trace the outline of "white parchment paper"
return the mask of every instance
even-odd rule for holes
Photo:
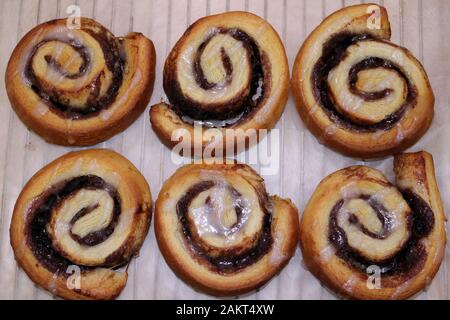
[[[142,32],[154,42],[157,54],[156,81],[151,103],[159,102],[164,96],[162,85],[162,68],[168,52],[190,23],[205,15],[232,10],[247,10],[266,18],[277,30],[285,44],[291,68],[298,50],[307,34],[327,15],[344,5],[360,3],[365,1],[332,0],[110,0],[0,0],[0,75],[4,75],[8,59],[18,40],[35,25],[54,18],[67,16],[66,9],[71,4],[79,4],[83,16],[93,17],[117,35],[122,35],[132,30]],[[381,0],[377,2],[387,7],[390,18],[393,42],[406,47],[424,64],[436,96],[435,117],[431,130],[410,150],[428,150],[434,157],[438,181],[446,209],[450,208],[450,149],[449,145],[450,127],[450,43],[448,39],[450,28],[450,0]],[[0,299],[53,299],[50,294],[36,286],[15,263],[9,240],[9,226],[15,200],[27,180],[46,163],[73,149],[48,144],[25,127],[11,109],[3,81],[0,90]],[[280,130],[280,145],[281,167],[278,175],[264,177],[269,193],[291,198],[301,212],[319,181],[328,174],[344,167],[362,162],[338,154],[319,144],[305,128],[296,111],[291,96],[282,118],[276,126]],[[165,263],[156,244],[152,225],[139,256],[130,263],[128,283],[119,299],[193,299],[210,297],[195,291],[178,279]],[[114,149],[130,159],[141,171],[151,186],[152,195],[155,200],[162,184],[178,167],[170,159],[170,151],[161,144],[151,129],[147,110],[127,131],[98,146]],[[336,299],[334,295],[320,284],[303,266],[300,252],[298,248],[294,257],[286,268],[263,288],[244,297],[252,299]],[[436,277],[427,290],[418,295],[415,299],[449,299],[448,272],[450,255],[447,256]],[[372,161],[365,164],[379,169],[392,179],[392,158],[380,161]]]

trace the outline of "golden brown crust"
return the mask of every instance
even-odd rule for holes
[[[270,130],[281,116],[287,100],[289,84],[289,72],[286,54],[282,43],[277,33],[269,23],[256,15],[246,12],[229,12],[202,18],[192,24],[173,48],[166,61],[164,71],[164,87],[171,104],[161,103],[151,106],[150,119],[153,129],[164,144],[172,148],[182,140],[171,136],[176,132],[184,132],[191,136],[191,141],[183,140],[187,148],[197,149],[214,148],[223,149],[222,154],[240,152],[242,148],[237,148],[236,142],[229,142],[227,151],[227,137],[225,129],[250,130],[256,132],[252,138],[244,137],[246,148],[262,139],[260,129]],[[216,48],[222,48],[222,60],[225,61],[223,56],[227,55],[230,66],[230,78],[218,87],[213,87],[203,88],[198,76],[192,71],[195,57],[190,53],[204,47],[208,50],[208,42],[215,42],[215,38],[224,37]],[[242,75],[252,68],[244,49],[251,46],[252,40],[257,48],[258,68],[262,68],[264,76],[259,79],[263,82],[264,91],[255,106],[250,107],[252,96],[256,91],[248,81],[258,81],[257,75]],[[205,134],[198,140],[193,140],[194,130],[193,124],[182,119],[181,114],[202,121],[227,121],[238,118],[239,120],[224,127],[213,124],[216,140]],[[221,54],[211,49],[204,62],[200,53],[200,65],[207,81],[225,71],[214,65],[208,64],[209,58],[214,56],[216,61],[220,61]],[[240,116],[239,112],[247,108],[248,115]],[[237,49],[231,50],[233,44]],[[225,62],[222,69],[226,69]],[[205,130],[209,127],[204,125]]]
[[[199,255],[197,251],[188,248],[190,242],[183,232],[183,224],[178,216],[184,197],[200,184],[206,181],[214,181],[216,184],[206,191],[211,199],[218,195],[218,199],[226,208],[226,195],[218,193],[221,186],[229,186],[236,189],[243,197],[233,203],[247,203],[250,213],[247,221],[236,234],[224,236],[220,245],[209,247],[212,253],[218,251],[219,256],[223,254],[219,246],[225,243],[224,248],[231,250],[237,246],[242,246],[246,250],[252,250],[245,246],[248,241],[254,241],[251,236],[254,225],[260,223],[258,205],[254,206],[254,197],[262,199],[266,196],[263,181],[250,167],[241,164],[217,165],[204,165],[187,165],[177,170],[175,174],[166,181],[158,197],[155,210],[155,233],[161,252],[171,269],[182,279],[195,288],[212,295],[219,296],[231,296],[246,293],[262,286],[280,271],[288,262],[294,253],[298,242],[298,231],[295,227],[298,223],[298,213],[291,201],[274,196],[264,199],[270,207],[272,219],[270,230],[272,241],[271,246],[252,262],[237,269],[222,269]],[[205,232],[199,239],[203,242],[209,242],[208,237],[212,235]],[[194,211],[204,207],[200,206],[196,209],[192,209],[189,203],[188,216],[192,215]],[[193,198],[192,203],[202,197],[201,193]],[[248,236],[241,239],[243,228]],[[195,232],[200,233],[199,224]],[[235,264],[241,263],[236,258]]]
[[[17,262],[34,282],[52,293],[65,299],[112,299],[118,296],[126,284],[127,278],[127,270],[114,270],[109,266],[123,265],[136,255],[141,247],[149,228],[152,206],[150,190],[148,184],[139,172],[127,159],[112,151],[105,149],[90,149],[66,154],[47,165],[34,175],[24,187],[16,202],[10,228],[11,243]],[[113,193],[118,196],[118,220],[111,233],[106,235],[94,244],[79,245],[76,240],[67,238],[59,226],[66,227],[68,218],[70,232],[78,233],[73,229],[80,226],[89,234],[95,234],[95,230],[102,231],[101,226],[101,215],[113,210],[102,200],[102,190]],[[42,219],[46,219],[43,204],[53,193],[60,194],[62,200],[56,205],[52,205],[51,217],[56,219],[56,228],[52,229],[47,221],[45,229],[49,240],[43,240],[30,230],[37,228],[35,216],[39,215]],[[92,176],[97,179],[91,187],[81,185],[80,189],[75,189],[68,195],[63,195],[60,190],[76,179]],[[79,286],[69,286],[70,276],[79,265],[71,261],[71,257],[81,261],[82,265],[91,265],[86,269],[80,269]],[[96,206],[91,211],[91,222],[83,226],[80,221],[87,216],[77,217],[82,210],[89,207],[89,201],[93,201]],[[38,249],[46,245],[51,246],[49,262],[41,257],[45,252]],[[57,268],[53,266],[53,261],[59,261],[61,249],[68,262],[60,264]],[[63,210],[66,203],[70,206],[68,212]],[[90,197],[89,194],[98,190],[99,194]],[[102,179],[103,183],[98,187],[98,179]],[[61,248],[55,249],[58,244]],[[94,212],[98,207],[100,211]]]
[[[53,33],[70,34],[79,33],[81,37],[85,37],[89,30],[98,30],[109,35],[109,31],[95,21],[87,18],[81,18],[81,31],[69,30],[65,27],[66,19],[53,20],[39,25],[26,34],[20,41],[14,50],[9,61],[5,77],[6,88],[11,105],[24,124],[50,143],[69,146],[89,146],[104,141],[121,132],[134,122],[145,109],[149,101],[153,89],[156,58],[155,48],[152,42],[142,34],[133,32],[128,34],[124,37],[108,39],[108,41],[114,41],[125,55],[123,77],[114,99],[105,107],[101,108],[101,111],[87,117],[66,117],[37,94],[27,83],[31,79],[25,79],[25,70],[29,62],[28,57],[33,50],[34,45],[45,42],[54,37]],[[104,72],[100,70],[97,78],[89,76],[93,84],[85,84],[87,88],[106,76]],[[49,90],[59,92],[57,88],[52,89],[51,78],[41,80],[50,82]],[[80,76],[80,80],[74,81],[74,86],[86,80]],[[110,79],[106,79],[100,86],[105,87]],[[58,85],[66,79],[64,74],[60,79]],[[96,46],[100,45],[90,42],[84,38],[90,45]],[[38,68],[44,68],[41,62]],[[96,60],[88,63],[97,64]],[[70,62],[62,67],[70,66]]]
[[[380,171],[362,166],[356,166],[340,170],[326,177],[319,185],[305,208],[300,224],[300,240],[303,257],[307,267],[317,278],[340,296],[357,299],[406,299],[424,289],[431,281],[437,272],[442,261],[446,244],[445,215],[435,178],[432,156],[426,152],[398,154],[394,162],[397,188],[390,184]],[[375,212],[366,212],[366,216],[351,209],[350,202],[360,198],[361,194],[370,196],[366,202],[374,201],[379,204],[372,204],[372,208],[383,207],[389,212],[388,216],[387,235],[378,239],[373,235],[369,237],[363,228],[381,236],[384,231],[372,220],[367,218]],[[393,270],[380,275],[379,287],[373,287],[373,266],[382,268],[390,264]],[[358,252],[370,262],[363,262],[364,269],[353,264],[354,259],[348,252]],[[353,217],[352,223],[347,223],[343,217],[347,211],[358,215],[360,225],[356,224]],[[376,253],[386,258],[378,263],[367,257]],[[357,209],[364,213],[364,205],[358,204]],[[335,209],[340,202],[344,203],[336,213]],[[405,256],[409,259],[406,264],[402,262]],[[383,215],[379,216],[377,221],[381,222]],[[336,234],[341,234],[338,242]]]
[[[337,151],[346,155],[362,158],[377,158],[401,152],[415,143],[423,136],[431,124],[434,113],[434,96],[426,73],[422,66],[407,49],[400,47],[389,42],[391,32],[386,8],[372,4],[363,4],[344,8],[327,17],[308,37],[297,54],[292,73],[292,89],[298,112],[307,127],[320,142]],[[370,39],[357,40],[356,43],[365,45],[364,49],[357,50],[351,46],[352,54],[344,55],[338,65],[334,67],[335,73],[331,81],[329,72],[327,80],[338,97],[333,95],[332,100],[336,109],[332,115],[323,106],[323,102],[319,101],[315,92],[318,88],[312,82],[315,65],[323,53],[322,48],[336,37],[344,34],[365,35]],[[358,95],[351,90],[340,86],[344,80],[348,87],[349,76],[346,63],[360,62],[352,56],[365,55],[365,59],[374,57],[383,59],[394,66],[389,70],[395,72],[400,84],[394,85],[388,68],[381,72],[387,72],[382,75],[386,80],[376,79],[381,76],[374,73],[361,81],[360,86],[369,93],[376,92],[376,85],[392,91],[388,94],[373,100],[359,99]],[[408,82],[412,87],[404,90],[409,92],[402,105],[399,103],[386,102],[389,97],[393,98]],[[380,9],[379,28],[369,28],[367,24],[372,14],[373,5]],[[390,124],[388,118],[401,109],[400,105],[405,107],[399,118]],[[374,126],[369,130],[364,130],[366,120],[381,125],[378,128]],[[385,108],[394,112],[385,111],[385,119],[379,113],[383,105],[389,105],[393,105]],[[375,107],[364,111],[364,106],[371,104]],[[372,60],[373,68],[379,70],[386,67],[377,68]],[[336,120],[337,116],[344,118],[343,122]],[[373,104],[380,101],[378,107]],[[357,63],[348,66],[353,68]],[[361,53],[365,49],[368,53]],[[338,71],[339,65],[343,68]],[[381,124],[384,120],[387,125]]]

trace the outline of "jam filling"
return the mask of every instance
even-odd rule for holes
[[[262,229],[255,237],[252,242],[252,246],[248,248],[234,247],[216,250],[204,243],[199,243],[198,238],[193,231],[194,227],[188,216],[189,207],[191,203],[199,194],[212,188],[217,184],[213,181],[203,181],[191,187],[177,203],[177,214],[186,243],[194,257],[198,258],[199,261],[206,261],[211,269],[217,272],[225,274],[235,272],[255,263],[270,250],[273,241],[271,233],[272,214],[267,208],[268,197],[258,193],[260,206],[264,213],[263,220]],[[234,208],[237,215],[237,221],[235,226],[240,223],[240,219],[243,208],[235,201]],[[239,197],[241,196],[237,190],[230,186],[229,189],[233,197]],[[218,252],[212,256],[211,252]]]
[[[89,234],[81,238],[72,234],[72,237],[82,245],[89,246],[93,246],[102,242],[113,232],[118,220],[120,213],[120,197],[115,188],[110,185],[98,176],[92,175],[85,175],[61,182],[53,186],[37,198],[31,206],[27,214],[26,233],[26,240],[29,247],[38,261],[48,270],[53,273],[64,275],[68,267],[74,263],[64,257],[53,247],[51,239],[47,231],[47,226],[51,219],[53,211],[66,200],[82,189],[93,190],[106,190],[111,196],[114,202],[112,219],[107,227]],[[80,218],[94,209],[92,206],[81,210],[73,217],[70,223],[72,225]],[[93,268],[92,267],[80,266],[82,272]]]
[[[95,116],[101,111],[108,108],[115,100],[123,80],[123,74],[125,66],[125,62],[121,54],[120,43],[105,29],[102,28],[97,32],[87,29],[83,31],[91,35],[99,44],[102,50],[104,57],[106,66],[112,74],[111,83],[104,95],[100,96],[101,84],[101,74],[89,84],[89,95],[87,99],[87,105],[83,107],[70,105],[64,96],[64,92],[61,92],[56,89],[52,90],[43,87],[36,76],[32,67],[33,58],[41,46],[50,41],[56,41],[65,43],[69,45],[81,56],[82,63],[77,73],[70,74],[64,72],[58,62],[48,55],[44,57],[47,64],[61,74],[61,76],[71,79],[76,79],[82,77],[87,71],[91,62],[90,60],[89,49],[82,44],[75,41],[66,41],[59,39],[46,39],[36,45],[33,49],[26,65],[24,73],[28,83],[34,92],[57,114],[61,117],[74,120],[87,118]]]
[[[249,88],[239,95],[224,103],[209,104],[207,109],[199,107],[203,102],[195,101],[184,95],[176,77],[176,61],[168,60],[165,67],[163,83],[164,89],[171,104],[172,109],[186,122],[192,123],[196,120],[203,121],[206,126],[215,127],[226,127],[242,121],[255,111],[265,98],[265,92],[269,91],[270,81],[270,64],[267,58],[253,38],[242,30],[235,28],[230,29],[226,28],[216,28],[200,45],[195,54],[192,69],[195,81],[203,90],[214,90],[220,84],[208,82],[201,67],[201,60],[202,54],[208,43],[218,34],[226,34],[238,41],[240,41],[247,52],[251,69],[251,78],[249,82]],[[234,70],[229,56],[224,48],[221,48],[221,60],[226,74],[225,81],[219,86],[225,86],[231,83]]]
[[[393,223],[392,218],[386,208],[382,204],[366,195],[362,195],[358,198],[367,201],[371,208],[373,209],[382,225],[382,231],[379,233],[375,233],[369,230],[360,222],[358,217],[354,214],[350,214],[349,218],[349,222],[357,226],[362,232],[370,237],[377,239],[384,239],[388,237],[392,229],[392,225]],[[333,225],[337,225],[337,216],[332,216],[333,222],[332,220]]]
[[[427,255],[426,249],[420,240],[425,237],[431,232],[434,225],[434,217],[433,212],[429,205],[418,195],[411,190],[404,190],[402,193],[412,211],[406,226],[410,229],[410,237],[403,247],[393,257],[388,257],[383,261],[372,261],[359,252],[355,250],[349,245],[345,232],[338,224],[337,219],[338,215],[344,204],[343,198],[335,204],[330,213],[329,232],[328,237],[330,242],[336,250],[336,254],[350,265],[364,273],[366,272],[368,267],[372,265],[380,266],[381,276],[386,277],[395,277],[405,279],[409,279],[418,273],[422,268],[425,262]],[[392,220],[389,213],[382,205],[366,196],[362,197],[368,201],[372,208],[376,213],[382,224],[383,234],[387,237],[392,226]],[[364,229],[360,229],[366,234],[376,239],[384,238],[364,232]]]
[[[353,122],[343,114],[339,112],[335,105],[328,83],[328,75],[332,69],[339,65],[346,56],[348,47],[362,41],[370,40],[375,41],[377,40],[370,35],[366,34],[355,34],[343,32],[334,36],[324,44],[322,55],[314,67],[311,78],[314,90],[314,94],[320,105],[326,113],[331,121],[340,125],[348,129],[363,132],[373,132],[379,130],[387,130],[393,127],[401,118],[406,110],[410,107],[414,105],[417,98],[417,92],[415,86],[409,80],[401,68],[392,62],[376,57],[368,57],[351,68],[349,74],[349,90],[366,101],[373,101],[385,97],[392,91],[388,89],[371,93],[359,91],[355,86],[358,78],[358,73],[361,71],[381,67],[395,71],[398,75],[404,79],[407,84],[407,96],[404,103],[396,111],[389,115],[379,122],[371,125],[363,125]]]

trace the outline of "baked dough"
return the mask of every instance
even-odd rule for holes
[[[8,97],[14,110],[26,126],[51,143],[70,146],[84,146],[93,145],[106,140],[125,129],[134,122],[147,106],[153,89],[155,62],[155,50],[152,42],[140,33],[130,33],[124,37],[117,38],[108,30],[96,21],[86,18],[80,18],[80,29],[69,29],[66,25],[67,19],[52,20],[37,26],[23,37],[14,50],[8,63],[5,80]]]
[[[286,265],[294,253],[298,243],[298,213],[291,201],[267,195],[263,181],[249,166],[242,164],[194,164],[181,167],[165,182],[156,202],[155,217],[155,233],[162,254],[169,265],[178,276],[196,288],[210,294],[218,296],[231,296],[248,292],[261,286],[268,281]]]
[[[308,37],[302,46],[296,58],[292,73],[292,88],[298,111],[305,124],[321,143],[346,155],[362,158],[371,158],[382,157],[400,152],[414,144],[427,130],[431,124],[434,112],[434,96],[426,73],[419,61],[406,49],[398,46],[389,41],[391,34],[388,16],[385,8],[371,4],[363,4],[344,8],[328,16]]]
[[[150,189],[144,178],[129,161],[117,153],[104,149],[93,149],[69,153],[55,160],[36,173],[25,186],[16,202],[10,228],[11,243],[17,262],[33,281],[53,294],[66,299],[111,299],[120,294],[127,281],[127,271],[116,269],[127,264],[137,254],[149,229],[152,208]]]
[[[394,160],[394,170],[396,177],[396,186],[392,185],[380,171],[364,166],[354,166],[340,170],[326,177],[315,190],[304,211],[300,226],[300,242],[305,263],[312,273],[337,293],[345,297],[361,299],[405,299],[424,289],[431,281],[438,270],[443,258],[446,244],[445,215],[436,180],[432,156],[428,152],[398,154]]]
[[[174,46],[165,63],[163,85],[169,102],[157,104],[151,107],[150,118],[153,128],[164,144],[171,148],[183,141],[185,148],[201,150],[207,147],[220,149],[222,154],[228,153],[237,153],[243,150],[237,143],[237,139],[242,139],[243,148],[255,143],[266,134],[259,129],[271,129],[281,116],[287,100],[289,84],[289,71],[285,49],[277,33],[267,21],[253,14],[246,12],[229,12],[208,16],[200,19],[190,26]],[[194,123],[201,124],[204,130],[213,128],[211,134],[203,133],[199,139],[194,139]],[[238,137],[239,131],[250,134],[252,139],[243,135]],[[226,135],[226,129],[233,129],[234,135]],[[186,136],[183,140],[177,133]]]

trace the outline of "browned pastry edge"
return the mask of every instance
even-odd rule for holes
[[[264,129],[268,130],[272,129],[280,118],[284,110],[288,98],[289,88],[289,74],[286,54],[278,56],[276,62],[282,66],[278,69],[286,69],[285,73],[281,72],[277,79],[281,83],[275,87],[280,89],[275,90],[272,96],[269,94],[262,99],[259,105],[252,110],[235,123],[222,128],[213,128],[220,131],[220,137],[223,143],[211,143],[211,141],[205,138],[200,141],[189,141],[192,155],[194,149],[203,150],[212,146],[221,150],[222,155],[229,154],[236,154],[248,148],[254,144],[249,138],[245,138],[244,147],[245,148],[241,149],[233,143],[232,150],[227,147],[225,129],[244,130],[252,129],[257,131],[255,144],[259,142],[264,136],[259,130]],[[190,132],[193,138],[193,128],[192,124],[185,122],[173,111],[173,107],[168,103],[161,102],[152,106],[149,112],[151,125],[156,134],[162,143],[168,147],[171,148],[179,144],[182,139],[174,141],[171,140],[171,136],[174,130],[179,129],[184,129]],[[282,46],[282,42],[279,36],[273,27],[267,22],[261,18],[253,14],[246,12],[235,11],[204,17],[193,23],[187,30],[174,47],[166,62],[164,72],[167,73],[166,67],[171,63],[173,64],[174,56],[178,55],[181,46],[185,46],[185,38],[193,33],[196,28],[223,17],[217,24],[223,23],[225,28],[227,22],[234,26],[237,21],[243,21],[250,18],[252,24],[254,24],[259,20],[266,22],[266,32],[270,32],[271,37]],[[270,65],[273,61],[267,61],[266,64]],[[267,83],[268,87],[272,87],[272,83]],[[208,126],[202,129],[207,130]],[[235,27],[239,29],[239,24]],[[257,43],[259,39],[254,39]],[[259,121],[254,119],[259,117]],[[268,78],[269,82],[273,81]]]
[[[303,122],[310,132],[317,138],[319,142],[340,153],[347,156],[365,159],[372,158],[383,158],[393,154],[399,153],[407,149],[413,145],[424,135],[431,125],[434,115],[433,105],[435,100],[429,81],[422,65],[409,50],[389,42],[392,45],[416,62],[424,75],[428,92],[426,94],[426,102],[430,107],[426,114],[420,120],[415,122],[414,134],[407,133],[402,139],[401,144],[391,139],[386,145],[377,140],[371,144],[359,142],[357,146],[351,140],[351,136],[344,139],[339,138],[336,134],[327,134],[324,128],[324,124],[310,115],[311,111],[306,100],[302,87],[302,81],[310,81],[310,79],[306,79],[302,72],[305,67],[302,63],[302,59],[309,46],[312,45],[308,39],[313,37],[324,28],[323,24],[327,21],[331,21],[338,18],[347,11],[358,10],[374,5],[380,8],[381,29],[379,35],[375,35],[375,39],[380,38],[380,41],[389,41],[391,34],[390,26],[386,9],[378,4],[364,4],[345,7],[331,14],[310,34],[301,47],[296,57],[292,72],[291,86],[296,108]],[[350,24],[364,17],[356,17]],[[366,20],[372,13],[366,13]],[[372,33],[372,30],[367,30],[368,35]],[[340,124],[333,124],[339,128]]]
[[[55,173],[55,167],[70,165],[77,159],[83,158],[98,161],[102,159],[110,166],[121,164],[122,173],[129,172],[129,179],[139,179],[129,184],[127,188],[134,189],[133,193],[141,197],[141,188],[147,188],[148,194],[142,193],[143,198],[149,196],[148,200],[142,198],[141,212],[135,213],[139,219],[134,219],[131,226],[133,230],[140,229],[134,234],[129,236],[125,243],[119,248],[132,252],[127,261],[137,256],[142,246],[150,226],[152,211],[152,201],[148,184],[136,168],[124,157],[108,149],[91,149],[68,153],[48,164],[37,172],[25,185],[16,201],[10,227],[10,241],[14,252],[14,256],[18,264],[31,280],[52,294],[64,299],[85,300],[108,300],[116,298],[121,292],[125,286],[128,278],[127,269],[118,271],[107,268],[93,267],[85,271],[81,270],[81,289],[69,289],[66,282],[68,278],[50,272],[39,260],[34,254],[28,244],[27,235],[23,232],[27,227],[27,218],[23,217],[27,202],[33,203],[39,196],[30,199],[30,195],[34,194],[39,183],[43,178],[43,183],[47,183],[49,170]]]
[[[376,300],[385,299],[400,300],[410,298],[417,294],[428,286],[435,276],[439,269],[445,253],[446,240],[445,222],[447,221],[435,177],[435,172],[432,155],[424,151],[420,152],[399,154],[395,156],[394,163],[394,170],[397,177],[397,181],[402,178],[398,172],[405,166],[409,166],[410,170],[408,174],[409,179],[416,179],[414,183],[424,190],[414,190],[414,193],[418,193],[420,197],[429,197],[427,203],[433,211],[435,220],[432,232],[439,232],[438,243],[430,244],[431,248],[436,251],[432,258],[433,259],[426,272],[426,276],[420,275],[421,278],[417,281],[413,278],[406,280],[409,284],[408,286],[397,294],[392,295],[392,292],[379,292],[379,290],[358,290],[351,293],[342,286],[339,282],[340,274],[344,271],[334,269],[334,273],[324,271],[321,253],[313,248],[317,245],[312,237],[310,228],[302,218],[299,225],[300,239],[300,246],[302,253],[304,263],[308,270],[321,282],[339,296],[347,299],[368,300]],[[358,167],[350,167],[333,173],[322,180],[317,188],[328,180],[334,174],[348,169],[352,170]],[[355,271],[353,275],[360,278],[361,275]],[[310,202],[316,195],[317,189],[311,197]],[[352,268],[345,263],[347,268]],[[366,281],[366,277],[360,281]],[[428,236],[437,237],[433,234]],[[399,185],[397,188],[403,189]],[[408,178],[404,179],[408,182]]]
[[[153,90],[155,75],[156,53],[153,42],[140,33],[134,32],[129,33],[124,38],[139,42],[139,50],[138,54],[147,56],[146,60],[143,65],[139,66],[142,70],[142,78],[139,82],[140,89],[138,93],[133,94],[130,101],[126,101],[126,105],[132,106],[125,115],[113,121],[105,121],[100,125],[91,126],[85,130],[70,131],[70,133],[55,127],[50,123],[43,121],[36,120],[19,101],[20,94],[22,94],[20,88],[13,86],[13,80],[16,70],[11,66],[19,64],[20,54],[33,38],[35,33],[40,29],[57,23],[61,20],[52,20],[37,26],[26,34],[17,45],[11,55],[5,75],[5,82],[7,94],[13,109],[24,124],[31,130],[35,132],[45,140],[50,143],[66,146],[90,146],[106,140],[125,130],[140,116],[147,106]],[[82,18],[81,22],[86,21],[90,24],[93,20],[86,18]]]
[[[282,270],[288,263],[289,259],[286,260],[280,265],[278,270],[274,272],[265,274],[265,278],[260,279],[258,282],[246,284],[242,284],[242,286],[233,290],[225,290],[218,288],[214,288],[207,286],[202,283],[198,282],[196,278],[186,271],[183,265],[176,260],[175,258],[168,254],[163,254],[168,251],[168,249],[165,242],[160,240],[162,231],[157,228],[157,214],[155,211],[155,233],[161,252],[163,255],[165,260],[169,266],[176,275],[195,289],[214,296],[221,297],[228,297],[240,295],[248,293],[263,286]],[[298,212],[289,200],[282,199],[276,196],[271,196],[271,201],[285,202],[281,205],[289,207],[290,212],[289,214],[294,217],[295,215],[297,221],[292,221],[293,224],[298,223]],[[298,243],[298,236],[297,232],[291,232],[290,239],[289,251],[292,257],[297,247]]]
[[[152,120],[159,116],[158,114],[164,113],[163,104],[161,103],[152,106],[149,111],[149,115],[152,128],[156,134],[161,143],[170,149],[171,149],[180,144],[185,145],[185,143],[190,143],[187,147],[180,150],[180,156],[186,156],[183,152],[189,150],[191,156],[200,150],[202,154],[208,146],[208,144],[204,142],[197,143],[197,141],[193,142],[194,138],[187,142],[183,141],[182,137],[177,140],[172,140],[171,134],[165,130],[162,122]],[[231,149],[227,147],[227,138],[225,133],[219,134],[222,139],[222,144],[212,144],[214,150],[211,155],[213,157],[219,157],[219,155],[215,154],[215,150],[222,152],[222,156],[226,158],[226,155],[235,155],[253,146],[267,136],[267,133],[261,132],[260,129],[267,129],[265,128],[255,128],[256,132],[255,139],[245,136],[243,142],[243,147],[239,148],[235,142]],[[279,113],[273,113],[276,115],[268,126],[268,128],[273,128],[281,116],[283,110],[281,108]],[[193,128],[184,123],[183,126],[185,128],[191,133],[191,137],[194,137]],[[285,102],[288,98],[288,95],[286,94]],[[203,132],[209,129],[208,128],[204,128]],[[234,129],[232,126],[226,129]],[[236,142],[236,137],[232,139]]]
[[[294,254],[299,242],[298,228],[291,228],[289,233],[285,233],[284,237],[288,239],[287,249],[284,253],[285,257],[275,270],[268,273],[260,274],[255,281],[246,283],[240,283],[240,285],[233,288],[224,288],[214,287],[198,280],[195,274],[188,272],[182,261],[179,261],[176,256],[172,254],[168,242],[165,238],[167,231],[163,230],[161,216],[166,213],[162,209],[162,204],[165,200],[164,195],[170,187],[170,185],[176,184],[178,180],[174,180],[174,175],[166,181],[159,195],[155,205],[155,211],[154,226],[156,239],[161,252],[166,262],[175,274],[181,279],[195,289],[213,296],[222,297],[228,297],[245,294],[259,288],[268,282],[286,266]],[[281,211],[286,212],[282,215],[289,216],[291,226],[296,226],[299,224],[298,215],[298,211],[293,203],[288,199],[284,199],[277,196],[270,196],[270,200],[274,209],[277,208]],[[188,171],[189,167],[197,165],[188,165],[179,169],[179,171]],[[228,165],[212,165],[213,167],[218,168],[222,166],[226,167]],[[272,231],[275,225],[274,221],[272,221]],[[210,165],[199,165],[206,168]],[[243,166],[238,163],[237,166]]]

